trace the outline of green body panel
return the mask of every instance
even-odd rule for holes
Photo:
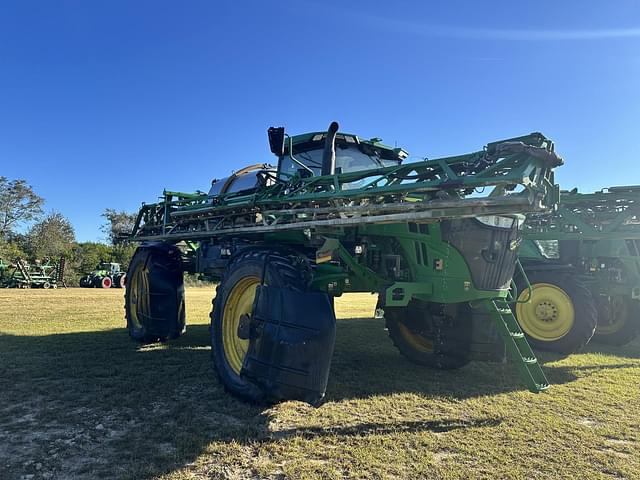
[[[471,276],[466,260],[458,250],[441,238],[440,224],[429,225],[429,233],[410,232],[406,223],[399,225],[373,225],[364,230],[373,236],[390,237],[396,241],[411,267],[411,276],[409,280],[421,285],[430,284],[429,293],[420,294],[415,296],[420,300],[442,303],[455,303],[468,301],[476,299],[501,297],[506,295],[506,289],[499,291],[483,291],[475,288]],[[442,262],[441,267],[436,269],[435,262]],[[427,261],[423,259],[425,250],[427,254]],[[416,244],[420,244],[420,248],[416,249]],[[423,243],[427,248],[422,248]]]

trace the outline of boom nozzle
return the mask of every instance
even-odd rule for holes
[[[340,125],[335,121],[330,124],[325,141],[325,143],[322,160],[322,168],[321,175],[331,175],[335,174],[335,165],[336,161],[335,154],[335,139]]]

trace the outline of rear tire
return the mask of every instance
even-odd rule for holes
[[[444,313],[444,305],[432,303],[421,302],[413,300],[407,307],[383,307],[385,322],[390,338],[401,354],[414,363],[438,369],[447,370],[461,368],[470,362],[471,354],[471,335],[472,331],[470,315],[463,315],[449,316]],[[377,309],[383,303],[379,300]]]
[[[108,289],[112,287],[113,285],[113,281],[111,277],[107,276],[105,277],[101,277],[97,282],[97,287],[99,288]]]
[[[597,312],[592,294],[580,279],[570,272],[549,270],[526,272],[533,290],[528,303],[519,303],[515,305],[515,315],[531,346],[536,349],[568,354],[581,350],[593,337],[597,323]],[[524,281],[520,280],[518,284],[519,293],[518,300],[523,301],[530,297]]]
[[[593,341],[598,343],[616,346],[621,346],[630,342],[640,335],[640,301],[634,300],[628,297],[619,297],[615,305],[599,305],[598,314],[598,326]]]
[[[113,276],[113,288],[123,288],[124,286],[123,278],[126,274],[121,272]]]
[[[265,402],[265,395],[261,390],[240,375],[243,360],[248,348],[249,340],[240,339],[237,334],[240,315],[251,314],[255,297],[255,289],[260,284],[267,255],[268,259],[265,283],[277,287],[287,287],[300,291],[306,291],[311,278],[311,272],[307,262],[294,253],[285,253],[273,251],[252,249],[240,253],[229,263],[222,280],[218,286],[216,296],[213,301],[213,309],[211,313],[211,336],[212,354],[214,370],[225,389],[234,395],[250,402]]]
[[[130,280],[126,285],[125,296],[125,311],[128,331],[131,338],[140,343],[147,344],[177,338],[185,332],[185,305],[182,263],[180,250],[172,245],[154,243],[138,247],[132,259],[127,273]]]

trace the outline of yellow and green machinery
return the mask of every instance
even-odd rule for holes
[[[559,190],[554,182],[553,169],[563,163],[550,140],[538,133],[487,144],[482,150],[468,154],[403,164],[408,155],[405,150],[384,145],[378,137],[368,140],[339,131],[335,121],[327,131],[288,136],[282,128],[269,128],[269,143],[278,165],[256,164],[214,182],[208,192],[185,193],[165,191],[158,203],[143,204],[129,239],[140,243],[127,272],[125,310],[130,337],[140,342],[166,341],[185,332],[183,272],[194,273],[219,283],[211,315],[211,339],[214,369],[228,391],[249,401],[271,401],[294,398],[317,404],[325,392],[335,333],[333,298],[347,292],[371,292],[378,295],[377,316],[384,317],[392,341],[409,360],[436,368],[458,368],[477,358],[503,360],[506,350],[531,392],[544,391],[549,385],[508,304],[525,214],[551,211],[558,202]]]
[[[561,192],[560,205],[551,216],[530,215],[525,224],[525,240],[518,256],[533,290],[528,291],[524,277],[517,280],[521,288],[520,299],[531,301],[517,304],[516,312],[519,323],[533,345],[538,348],[566,353],[573,352],[584,346],[594,336],[593,341],[617,345],[628,343],[640,334],[640,186],[618,186],[591,193],[579,193],[577,189]]]

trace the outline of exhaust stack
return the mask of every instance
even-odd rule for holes
[[[335,121],[330,124],[325,141],[325,143],[322,160],[322,168],[321,175],[331,175],[335,174],[335,165],[336,161],[335,154],[335,141],[337,132],[339,128],[339,124]]]

